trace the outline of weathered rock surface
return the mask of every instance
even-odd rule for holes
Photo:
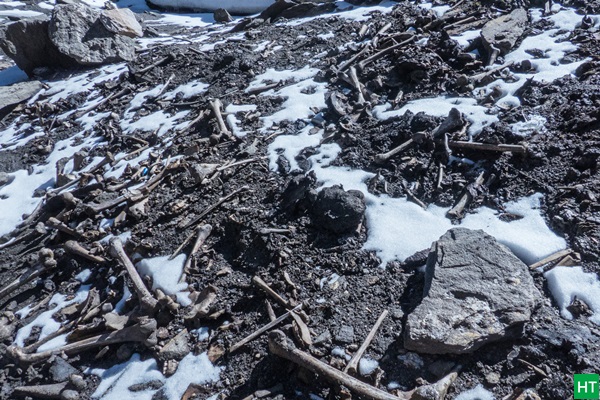
[[[57,5],[54,10],[48,28],[48,33],[51,41],[61,53],[70,57],[82,65],[98,65],[122,61],[132,61],[135,57],[134,41],[129,37],[115,34],[107,29],[100,20],[101,12],[84,5],[72,4]]]
[[[15,105],[27,100],[33,96],[43,88],[41,82],[37,81],[27,81],[18,83],[8,86],[0,86],[0,115],[2,115],[4,109]],[[1,178],[0,180],[0,187],[1,185]]]
[[[227,10],[223,8],[220,8],[214,11],[214,18],[216,22],[225,23],[227,23],[233,21],[233,19]]]
[[[315,222],[325,229],[330,230],[337,233],[348,232],[356,229],[363,219],[366,207],[362,193],[357,191],[346,191],[340,186],[332,186],[321,190],[318,194],[314,204],[313,213]]]
[[[528,17],[527,12],[524,8],[519,8],[506,15],[501,16],[486,23],[481,30],[481,35],[485,48],[490,53],[495,47],[500,51],[500,55],[505,55],[511,50],[522,35],[527,27],[528,23]]]
[[[463,228],[456,228],[449,231],[433,244],[427,262],[424,292],[424,298],[421,303],[408,317],[405,329],[405,347],[410,350],[433,354],[456,353],[471,353],[486,344],[519,333],[523,323],[529,320],[533,309],[541,296],[535,286],[527,268],[509,249],[481,230],[471,230]]]
[[[134,13],[129,9],[126,8],[122,9],[115,9],[103,10],[100,15],[100,20],[107,30],[116,34],[127,36],[133,38],[143,36],[143,29],[141,25],[137,20]]]
[[[25,19],[7,25],[0,30],[0,47],[10,58],[14,60],[18,67],[31,76],[35,68],[42,67],[55,67],[68,68],[77,65],[72,59],[61,54],[48,37],[49,20],[44,18],[37,18],[35,19]]]

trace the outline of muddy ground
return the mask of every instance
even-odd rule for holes
[[[7,284],[36,262],[38,251],[44,247],[55,250],[56,269],[1,300],[0,311],[13,312],[55,293],[73,293],[80,285],[73,277],[85,268],[93,271],[90,280],[106,302],[115,303],[122,297],[124,270],[106,251],[98,251],[111,261],[99,265],[61,250],[69,235],[52,230],[35,234],[35,225],[58,215],[78,224],[85,221],[86,233],[80,241],[88,248],[104,235],[97,230],[101,218],[114,218],[124,210],[127,218],[109,229],[111,233],[133,232],[125,250],[147,257],[171,254],[192,230],[185,226],[220,198],[245,186],[249,187],[200,219],[214,227],[187,281],[198,292],[212,284],[218,294],[206,319],[184,321],[185,310],[160,313],[156,320],[169,331],[164,343],[181,328],[211,327],[213,333],[208,340],[193,344],[198,353],[208,349],[216,364],[225,367],[219,383],[207,387],[197,398],[220,392],[226,398],[241,399],[256,393],[266,399],[308,398],[311,393],[327,399],[348,398],[345,391],[269,353],[265,335],[232,354],[216,355],[268,322],[267,300],[278,316],[286,311],[251,282],[258,275],[287,300],[303,304],[314,343],[306,351],[332,365],[343,368],[343,361],[330,353],[336,346],[354,352],[384,309],[391,311],[365,355],[380,361],[380,368],[363,380],[384,389],[394,380],[405,391],[435,380],[459,364],[461,371],[447,398],[481,383],[499,399],[532,387],[541,399],[571,399],[573,373],[597,373],[600,365],[600,329],[587,320],[585,306],[573,322],[561,318],[540,272],[532,271],[537,287],[546,296],[519,337],[487,346],[470,355],[406,357],[401,337],[406,316],[421,301],[423,252],[404,262],[391,262],[383,269],[374,253],[361,250],[368,233],[363,223],[356,231],[340,235],[322,228],[311,213],[311,191],[318,185],[301,173],[291,173],[283,156],[274,174],[263,157],[273,136],[258,133],[259,115],[249,112],[241,122],[249,134],[241,140],[215,140],[216,122],[209,112],[188,131],[170,134],[171,141],[158,145],[157,158],[181,155],[180,164],[149,194],[146,211],[136,218],[123,203],[100,213],[91,213],[82,204],[103,202],[121,194],[107,191],[106,186],[127,181],[135,172],[135,166],[116,182],[106,182],[72,190],[81,203],[64,214],[64,204],[45,207],[35,220],[12,235],[34,232],[25,241],[0,250],[0,283]],[[576,60],[591,56],[575,77],[565,77],[551,84],[531,83],[520,92],[522,106],[499,113],[500,122],[486,128],[478,139],[487,143],[527,144],[526,154],[455,151],[453,155],[475,160],[494,177],[476,192],[468,211],[484,205],[502,212],[504,203],[535,192],[544,193],[543,214],[547,222],[581,257],[581,264],[587,272],[600,272],[600,180],[597,169],[600,152],[600,77],[597,60],[598,36],[582,29],[571,35],[582,47],[569,56]],[[244,94],[249,83],[268,68],[300,70],[309,59],[332,94],[354,90],[333,69],[357,52],[356,47],[338,48],[355,38],[362,24],[333,16],[293,26],[257,24],[244,32],[244,41],[230,40],[200,54],[191,43],[144,50],[120,80],[100,87],[106,96],[128,86],[135,92],[150,88],[174,74],[173,87],[197,78],[210,84],[208,91],[187,102],[147,102],[139,115],[161,109],[169,111],[191,108],[190,120],[209,109],[209,98],[219,98],[224,103],[254,103],[262,116],[278,111],[283,99]],[[358,168],[380,174],[387,184],[373,184],[372,192],[406,197],[406,182],[419,182],[412,195],[426,204],[452,206],[476,176],[467,164],[449,163],[441,187],[437,186],[438,164],[448,161],[443,144],[428,138],[383,165],[373,163],[374,156],[408,140],[414,132],[433,130],[443,119],[412,114],[382,122],[371,116],[371,106],[357,104],[353,92],[344,101],[348,115],[340,116],[329,101],[320,122],[344,150],[334,164]],[[410,3],[400,2],[389,16],[376,13],[365,24],[372,26],[367,36],[390,22],[390,33],[403,32],[409,25],[432,38],[426,47],[408,46],[370,64],[359,77],[381,104],[404,92],[402,102],[443,94],[465,94],[456,80],[483,71],[482,63],[472,65],[457,57],[456,47],[443,28],[426,29],[435,17]],[[0,151],[0,172],[11,172],[42,162],[54,143],[79,131],[73,120],[55,122],[47,135],[15,150]],[[27,367],[16,364],[5,352],[14,337],[8,336],[0,349],[0,399],[12,399],[15,386],[51,383],[47,363]],[[122,135],[117,122],[133,96],[132,92],[96,110],[116,113],[97,124],[95,134],[104,136],[109,143],[89,156],[134,151],[140,142]],[[518,2],[498,1],[459,4],[456,22],[476,11],[478,20],[458,30],[481,26],[498,9],[512,9]],[[0,121],[5,127],[19,114],[26,113],[31,124],[50,124],[54,116],[84,104],[82,97],[66,99],[39,117],[33,106],[20,108]],[[245,160],[250,157],[257,161],[229,169],[208,183],[197,183],[189,168],[195,164]],[[524,139],[513,134],[508,126],[534,111],[547,119],[546,131]],[[96,349],[68,359],[75,368],[113,366],[119,346],[112,346],[99,357]],[[307,122],[290,121],[273,128],[273,135],[299,132]],[[252,48],[265,39],[284,46],[280,51],[253,52]],[[172,53],[174,59],[142,75],[136,71]],[[85,376],[88,386],[81,398],[88,398],[98,384],[98,377]],[[597,3],[574,1],[583,13],[597,10]],[[140,351],[144,358],[153,357],[153,350],[132,344],[128,351]],[[161,143],[155,135],[140,132],[134,136],[150,143]],[[298,158],[299,165],[308,170],[309,148]],[[352,327],[355,335],[347,340],[339,332]],[[336,35],[327,41],[316,35],[332,31]],[[231,34],[217,34],[210,41],[226,40]],[[294,337],[290,321],[280,328]],[[543,372],[533,370],[517,359],[527,360]],[[264,228],[281,228],[284,233],[265,233]],[[17,328],[29,322],[36,314],[15,323]],[[328,279],[334,272],[341,277],[330,285]],[[112,284],[107,277],[118,276]]]

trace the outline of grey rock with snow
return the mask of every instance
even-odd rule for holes
[[[127,36],[133,38],[143,36],[143,29],[141,25],[137,20],[134,13],[129,9],[116,9],[103,10],[100,15],[100,20],[107,30],[116,34]]]
[[[54,10],[49,25],[48,30],[49,38],[62,54],[66,55],[82,65],[99,65],[122,61],[132,61],[135,57],[135,46],[132,38],[116,34],[108,30],[100,20],[101,12],[84,5],[73,4],[57,5]]]
[[[533,309],[538,303],[541,296],[535,285],[526,265],[521,261],[505,246],[497,242],[495,238],[480,230],[471,230],[463,228],[456,228],[448,231],[432,245],[427,262],[425,276],[424,299],[408,317],[405,329],[405,345],[407,349],[423,353],[438,354],[453,353],[457,354],[470,353],[488,343],[504,339],[521,332],[523,323],[529,320]]]
[[[7,86],[0,86],[0,116],[3,109],[16,105],[27,100],[33,96],[43,88],[41,82],[35,80],[31,81],[22,82]],[[0,178],[0,185],[2,184]]]
[[[481,36],[485,47],[488,52],[492,51],[494,47],[498,49],[501,55],[507,54],[514,46],[519,39],[523,34],[528,25],[528,18],[527,11],[522,8],[513,10],[510,14],[504,15],[489,21],[484,25],[481,31]]]
[[[31,76],[35,68],[42,67],[55,67],[68,68],[77,65],[72,59],[60,53],[48,37],[49,20],[46,18],[34,18],[32,19],[25,19],[6,25],[0,29],[0,46],[7,56],[14,60],[18,67]]]

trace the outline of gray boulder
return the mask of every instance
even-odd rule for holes
[[[7,56],[14,60],[18,67],[31,76],[35,68],[42,67],[54,67],[69,68],[77,65],[71,58],[61,54],[53,43],[49,39],[48,34],[49,20],[46,18],[36,18],[20,20],[7,25],[0,29],[0,46]]]
[[[33,96],[43,88],[41,82],[37,81],[28,81],[17,83],[7,86],[0,86],[0,116],[2,116],[7,109],[11,109],[18,104],[27,100]],[[1,185],[1,178],[0,180],[0,187]]]
[[[48,28],[48,34],[51,41],[61,53],[75,60],[78,64],[91,66],[123,61],[132,61],[135,57],[135,45],[133,39],[109,31],[100,20],[101,12],[84,5],[76,4],[66,4],[55,6]]]
[[[475,231],[463,228],[455,228],[446,233],[432,245],[427,262],[423,300],[408,317],[405,329],[405,345],[407,349],[423,353],[436,354],[453,353],[457,354],[470,353],[488,343],[500,340],[520,333],[523,323],[529,320],[533,309],[537,305],[541,295],[536,288],[526,266],[505,246],[497,242],[495,238],[480,230]]]
[[[106,29],[116,34],[127,36],[133,38],[143,36],[143,28],[137,20],[134,13],[128,8],[120,9],[114,8],[116,9],[103,10],[100,15],[100,20]]]
[[[490,53],[496,48],[500,51],[500,55],[505,55],[511,50],[522,35],[527,27],[528,23],[528,18],[527,11],[522,8],[513,10],[510,14],[504,15],[489,21],[484,25],[481,31],[481,35],[485,49]]]

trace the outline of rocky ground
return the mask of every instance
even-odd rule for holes
[[[542,222],[567,243],[562,254],[544,265],[581,266],[586,273],[600,272],[599,131],[598,18],[584,16],[600,12],[596,2],[570,1],[561,5],[574,8],[583,22],[573,30],[554,33],[573,45],[553,66],[577,63],[574,72],[548,82],[518,78],[554,55],[546,48],[529,48],[530,63],[509,61],[521,43],[554,28],[547,18],[532,19],[546,4],[502,1],[456,2],[443,9],[402,2],[352,9],[345,2],[331,15],[332,4],[296,6],[258,17],[199,27],[157,23],[160,13],[138,12],[147,25],[134,60],[116,66],[35,71],[47,87],[31,101],[19,105],[1,119],[0,187],[10,188],[21,169],[33,176],[51,171],[53,181],[35,190],[36,207],[0,244],[0,280],[1,398],[82,398],[124,395],[116,389],[98,395],[99,378],[87,368],[107,369],[139,353],[142,360],[155,360],[165,376],[177,376],[189,353],[205,355],[220,371],[218,379],[182,378],[176,391],[162,377],[129,387],[140,398],[162,399],[185,398],[361,398],[348,382],[329,379],[274,354],[267,333],[232,351],[241,339],[300,304],[303,308],[276,326],[304,353],[342,371],[383,313],[387,313],[366,351],[360,369],[348,375],[400,398],[433,398],[444,398],[572,399],[572,374],[599,372],[600,330],[594,320],[594,299],[578,298],[566,305],[573,319],[565,318],[542,270],[528,267],[547,256],[529,248],[546,246],[524,237],[497,240],[478,231],[452,230],[430,250],[431,239],[417,227],[404,237],[385,232],[376,239],[400,246],[422,235],[426,244],[400,258],[365,246],[375,232],[371,211],[379,199],[406,199],[413,209],[446,210],[443,225],[458,226],[487,207],[507,225],[530,221],[528,212],[515,211],[514,203],[540,192]],[[124,263],[176,253],[189,256],[184,286],[193,298],[177,302],[176,293],[142,292]],[[124,336],[140,336],[134,343],[121,339],[70,354],[68,348],[35,353],[44,323],[23,338],[27,355],[19,354],[18,331],[49,310],[71,342],[129,328]],[[385,119],[381,116],[413,102],[442,95],[472,100],[498,119],[482,126],[473,138],[480,148],[459,147],[479,123],[465,112],[436,114],[407,112]],[[475,40],[463,48],[453,38],[521,7],[527,20],[510,44]],[[368,175],[364,192],[346,186],[319,190],[348,168]],[[488,84],[520,82],[514,96],[520,104],[503,103],[509,94]],[[86,296],[72,304],[52,309],[57,295],[76,296],[84,289]],[[173,90],[195,80],[207,85],[190,95]],[[64,89],[60,82],[95,82],[82,90]],[[10,283],[33,272],[36,278],[9,291]],[[468,397],[459,394],[480,385],[488,392]],[[453,383],[448,387],[427,386],[446,377]],[[508,146],[506,152],[481,150],[484,146]],[[50,12],[33,1],[26,4],[32,11]],[[396,156],[383,154],[411,140]],[[116,241],[103,240],[108,236],[122,238],[124,253]],[[526,135],[513,128],[519,122],[529,130]],[[336,144],[337,159],[325,158]],[[151,280],[142,277],[141,286],[153,288]],[[293,71],[279,77],[268,70]],[[17,313],[25,307],[33,308],[27,316]],[[510,49],[492,55],[494,47]],[[557,5],[545,17],[559,13]]]

